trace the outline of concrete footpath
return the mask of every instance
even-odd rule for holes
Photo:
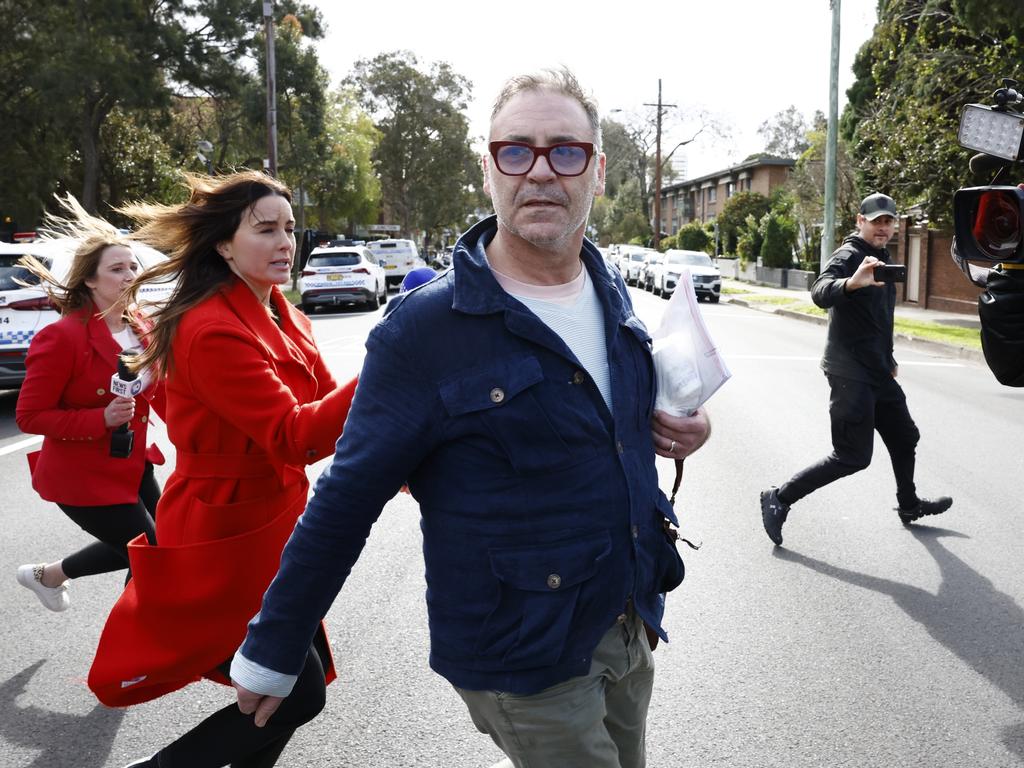
[[[827,324],[827,318],[800,313],[778,305],[749,300],[752,294],[784,297],[808,304],[813,304],[809,291],[760,285],[723,277],[722,301],[757,310],[777,314],[823,325]],[[927,309],[897,304],[895,312],[896,317],[918,321],[980,330],[980,322],[976,314],[971,315]],[[982,350],[949,343],[944,343],[897,332],[896,339],[922,351],[931,353],[984,362]],[[729,289],[746,293],[725,293]]]

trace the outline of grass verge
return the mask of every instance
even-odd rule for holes
[[[917,338],[973,349],[981,349],[980,335],[978,329],[961,327],[897,317],[894,322],[894,332]],[[769,305],[795,312],[821,317],[827,316],[827,311],[816,306],[790,297],[775,295],[761,294],[744,296],[744,302],[754,305]]]

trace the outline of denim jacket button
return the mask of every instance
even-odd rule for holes
[[[490,397],[491,401],[495,403],[500,403],[504,401],[505,395],[504,390],[498,387],[494,387],[490,392]]]
[[[557,590],[560,586],[562,581],[560,575],[552,573],[547,578],[547,586],[553,590]]]

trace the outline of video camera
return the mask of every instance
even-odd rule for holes
[[[982,344],[986,362],[1001,384],[1018,387],[1024,386],[1024,187],[995,184],[1021,160],[1024,147],[1024,115],[1020,111],[1024,98],[1015,80],[1003,79],[1003,86],[993,94],[994,105],[967,104],[963,109],[958,137],[959,145],[979,152],[970,161],[970,169],[976,173],[996,171],[990,186],[959,189],[954,194],[954,236],[951,256],[972,283],[986,289],[978,299]],[[971,261],[983,262],[995,267],[979,267]],[[1024,173],[1018,173],[1020,180],[1024,180]]]

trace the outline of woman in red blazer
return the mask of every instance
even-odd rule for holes
[[[122,350],[140,345],[141,319],[130,309],[131,287],[139,268],[128,240],[109,224],[89,216],[70,196],[63,202],[74,218],[50,220],[80,240],[64,284],[57,283],[41,263],[29,257],[24,265],[44,282],[63,318],[41,330],[33,339],[26,360],[26,376],[17,401],[16,420],[21,431],[45,436],[41,450],[29,455],[33,486],[42,498],[56,503],[69,518],[98,540],[57,562],[19,566],[17,581],[34,592],[48,609],[61,612],[70,605],[65,580],[128,568],[127,543],[141,534],[153,540],[155,533],[153,517],[161,491],[153,475],[153,464],[164,463],[158,448],[145,444],[151,405],[161,412],[163,405],[162,387],[148,378],[141,396],[134,398],[116,397],[108,390]],[[127,424],[134,433],[134,443],[127,457],[111,457],[111,435],[117,427]]]
[[[179,206],[133,206],[125,211],[144,224],[135,236],[170,254],[170,260],[140,277],[140,282],[176,275],[178,287],[166,305],[152,314],[151,344],[139,360],[166,372],[168,434],[176,450],[176,461],[157,511],[157,547],[140,538],[129,546],[133,577],[108,618],[89,677],[90,686],[104,704],[117,706],[147,701],[205,676],[227,684],[226,668],[278,567],[281,550],[305,505],[308,488],[305,466],[331,454],[348,412],[355,384],[339,387],[320,356],[307,318],[292,307],[277,286],[290,280],[295,250],[294,225],[288,188],[262,173],[246,172],[220,178],[188,177],[190,200]],[[323,630],[314,639],[285,716],[260,728],[232,702],[141,765],[196,768],[228,765],[273,766],[295,729],[315,716],[325,703],[325,683],[334,673]]]

